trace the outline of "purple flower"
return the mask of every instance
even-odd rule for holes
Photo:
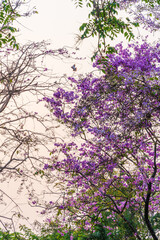
[[[49,165],[47,164],[45,164],[43,169],[45,170],[49,168]]]

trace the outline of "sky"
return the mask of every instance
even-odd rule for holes
[[[16,25],[20,28],[19,38],[22,42],[30,40],[33,41],[38,41],[47,40],[51,42],[54,48],[61,48],[64,46],[73,47],[75,46],[76,38],[77,34],[79,34],[79,28],[81,24],[87,19],[88,12],[88,8],[75,8],[74,1],[70,0],[44,0],[46,1],[40,0],[30,0],[30,8],[35,7],[39,14],[35,14],[28,18],[24,18],[19,20],[20,23]],[[89,49],[93,48],[91,45]]]
[[[80,23],[87,17],[87,11],[83,9],[78,8],[76,9],[73,2],[70,0],[48,0],[44,1],[38,0],[31,0],[30,3],[30,8],[35,6],[38,13],[33,16],[29,18],[25,18],[20,20],[21,22],[26,28],[21,29],[22,36],[22,40],[31,40],[36,41],[45,40],[49,40],[53,41],[55,45],[60,46],[67,45],[71,45],[75,42],[73,42],[74,35],[77,31]]]

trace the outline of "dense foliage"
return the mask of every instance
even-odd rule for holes
[[[133,240],[135,239],[132,234],[132,231],[129,229],[127,224],[119,217],[116,221],[111,223],[109,217],[110,213],[105,212],[107,213],[103,213],[103,218],[99,216],[97,224],[94,226],[92,230],[86,229],[84,228],[86,227],[81,227],[74,230],[65,228],[61,229],[53,222],[51,222],[49,226],[47,226],[46,230],[44,227],[39,235],[34,233],[29,229],[24,226],[21,227],[21,233],[18,233],[0,232],[0,239],[27,240],[31,240],[35,239],[40,240],[73,240],[71,239],[78,240],[107,240],[128,239]],[[127,210],[125,214],[125,217],[129,219],[135,228],[136,227],[141,228],[143,232],[144,240],[146,235],[146,231],[145,227],[141,225],[141,224],[138,220],[135,212],[131,211],[131,212]],[[160,220],[159,223],[157,221],[157,226],[155,226],[155,229],[160,227]]]

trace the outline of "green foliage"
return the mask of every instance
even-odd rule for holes
[[[12,26],[14,20],[18,17],[20,17],[21,16],[17,13],[16,9],[13,9],[10,3],[11,2],[7,0],[3,0],[0,7],[0,47],[1,47],[6,44],[9,43],[10,46],[13,46],[13,48],[17,48],[18,50],[18,45],[16,42],[15,36],[13,35],[17,30],[16,28]]]
[[[160,213],[157,213],[155,214],[151,217],[151,224],[152,224],[155,231],[160,238]]]
[[[21,233],[17,233],[17,232],[12,233],[0,231],[0,240],[25,240],[25,239],[22,235]]]
[[[160,0],[142,0],[146,3],[152,8],[157,4],[159,5],[160,4]]]
[[[24,4],[25,4],[25,0],[14,1],[12,2],[9,0],[2,0],[0,7],[0,47],[3,47],[3,45],[8,44],[14,48],[18,49],[19,47],[17,43],[16,44],[16,39],[14,35],[18,30],[17,29],[13,24],[16,19],[23,16],[28,16],[33,13],[37,13],[37,11],[28,12],[23,14],[20,14],[19,11],[21,5]]]
[[[118,12],[120,9],[119,3],[118,3],[114,1],[104,1],[101,4],[97,1],[92,1],[88,0],[90,1],[85,1],[87,7],[91,8],[91,11],[88,16],[88,22],[83,23],[80,27],[79,29],[81,33],[81,38],[82,40],[90,37],[97,37],[98,39],[98,49],[97,51],[92,58],[93,61],[95,55],[99,52],[107,53],[111,53],[106,43],[106,38],[111,38],[109,39],[114,40],[119,34],[123,34],[124,37],[129,41],[134,38],[134,35],[132,31],[132,26],[137,27],[140,25],[136,22],[132,22],[127,17],[125,22],[120,18],[118,16]],[[83,6],[83,2],[82,0],[78,0],[76,1],[75,2],[76,6],[82,7]]]
[[[82,227],[80,231],[77,231],[77,235],[82,238],[79,239],[87,240],[91,239],[96,240],[100,240],[98,239],[105,240],[109,240],[126,239],[135,240],[136,238],[128,227],[128,226],[118,215],[114,216],[110,216],[110,213],[106,211],[107,212],[103,212],[101,217],[98,217],[97,222],[97,224],[93,226],[94,227],[90,230],[86,230],[83,228]],[[132,224],[136,227],[138,225],[135,217],[128,211],[125,215],[126,215],[126,218],[130,221],[131,219]]]
[[[65,231],[65,229],[59,229],[57,228],[57,224],[51,222],[49,225],[47,229],[42,228],[41,234],[38,235],[32,232],[30,229],[23,225],[24,226],[21,226],[20,230],[23,231],[23,235],[24,239],[29,240],[70,240],[71,231]]]
[[[46,226],[46,228],[42,228],[42,232],[38,235],[34,233],[28,228],[25,226],[20,226],[21,233],[12,233],[0,231],[0,239],[7,240],[69,240],[72,235],[74,240],[116,240],[120,239],[123,240],[127,239],[132,240],[137,240],[136,236],[134,236],[127,223],[118,215],[111,216],[109,210],[101,213],[98,218],[96,216],[91,216],[93,219],[93,223],[95,223],[95,217],[97,222],[91,228],[87,229],[84,221],[80,228],[76,228],[73,230],[66,228],[59,229],[57,224],[53,222]],[[125,210],[124,216],[132,225],[135,229],[141,229],[141,239],[144,240],[150,239],[148,237],[147,230],[142,220],[138,218],[138,214],[131,209]],[[160,214],[158,213],[152,217],[151,222],[153,222],[154,229],[158,232],[160,228]]]
[[[121,5],[120,7],[119,1],[103,1],[97,0],[99,1],[93,0],[71,0],[75,2],[76,7],[80,7],[82,8],[85,2],[87,7],[91,8],[91,10],[88,16],[88,21],[82,24],[79,29],[81,33],[81,39],[83,39],[91,37],[97,37],[98,39],[98,52],[108,53],[106,45],[106,38],[110,38],[112,40],[116,38],[120,34],[121,34],[129,41],[133,39],[135,37],[133,33],[133,27],[139,27],[139,23],[137,22],[132,22],[128,17],[124,20],[122,20],[118,15],[118,11],[119,13]],[[146,7],[148,5],[151,10],[155,7],[160,4],[160,0],[144,0],[142,1],[146,3]],[[131,4],[136,4],[133,2],[131,2]],[[151,15],[149,16],[152,16],[152,12]],[[95,55],[97,54],[96,52]]]
[[[75,3],[76,8],[77,7],[81,7],[82,9],[83,4],[83,0],[76,0]],[[72,0],[72,1],[73,1],[74,0]]]
[[[134,34],[132,32],[132,25],[137,26],[139,26],[138,23],[132,23],[128,18],[126,22],[117,17],[118,12],[117,11],[119,8],[119,4],[115,2],[106,1],[102,6],[101,6],[97,4],[90,13],[88,17],[89,19],[88,23],[83,23],[79,28],[82,33],[81,38],[82,39],[88,38],[91,36],[93,37],[98,36],[99,42],[103,45],[105,45],[105,38],[108,37],[112,40],[120,34],[120,33],[124,35],[126,39],[130,40],[134,38]]]

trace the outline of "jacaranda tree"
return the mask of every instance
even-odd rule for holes
[[[120,217],[132,232],[132,239],[151,239],[158,240],[159,230],[157,226],[160,201],[160,190],[159,186],[160,176],[160,162],[159,158],[160,150],[159,126],[160,108],[160,45],[151,46],[145,40],[141,45],[133,44],[128,45],[127,49],[123,48],[122,44],[118,44],[115,48],[116,52],[112,54],[107,54],[105,57],[97,56],[94,65],[98,70],[97,75],[91,73],[80,79],[69,78],[70,84],[70,90],[63,88],[58,88],[51,98],[44,98],[53,114],[58,121],[68,127],[70,134],[70,139],[66,142],[57,142],[52,153],[52,163],[44,166],[45,171],[54,171],[59,176],[60,182],[64,182],[63,189],[64,194],[63,201],[59,204],[50,203],[51,207],[57,208],[58,215],[62,214],[65,222],[72,222],[72,226],[79,225],[89,229],[97,223],[99,217],[103,217],[103,213],[110,213],[109,217],[111,222],[116,222]],[[137,219],[141,224],[136,225],[132,224],[131,218],[127,218],[127,211],[131,211],[135,214]],[[110,234],[117,229],[116,223],[110,233]],[[147,230],[142,230],[141,225]],[[45,210],[50,209],[49,205]]]

